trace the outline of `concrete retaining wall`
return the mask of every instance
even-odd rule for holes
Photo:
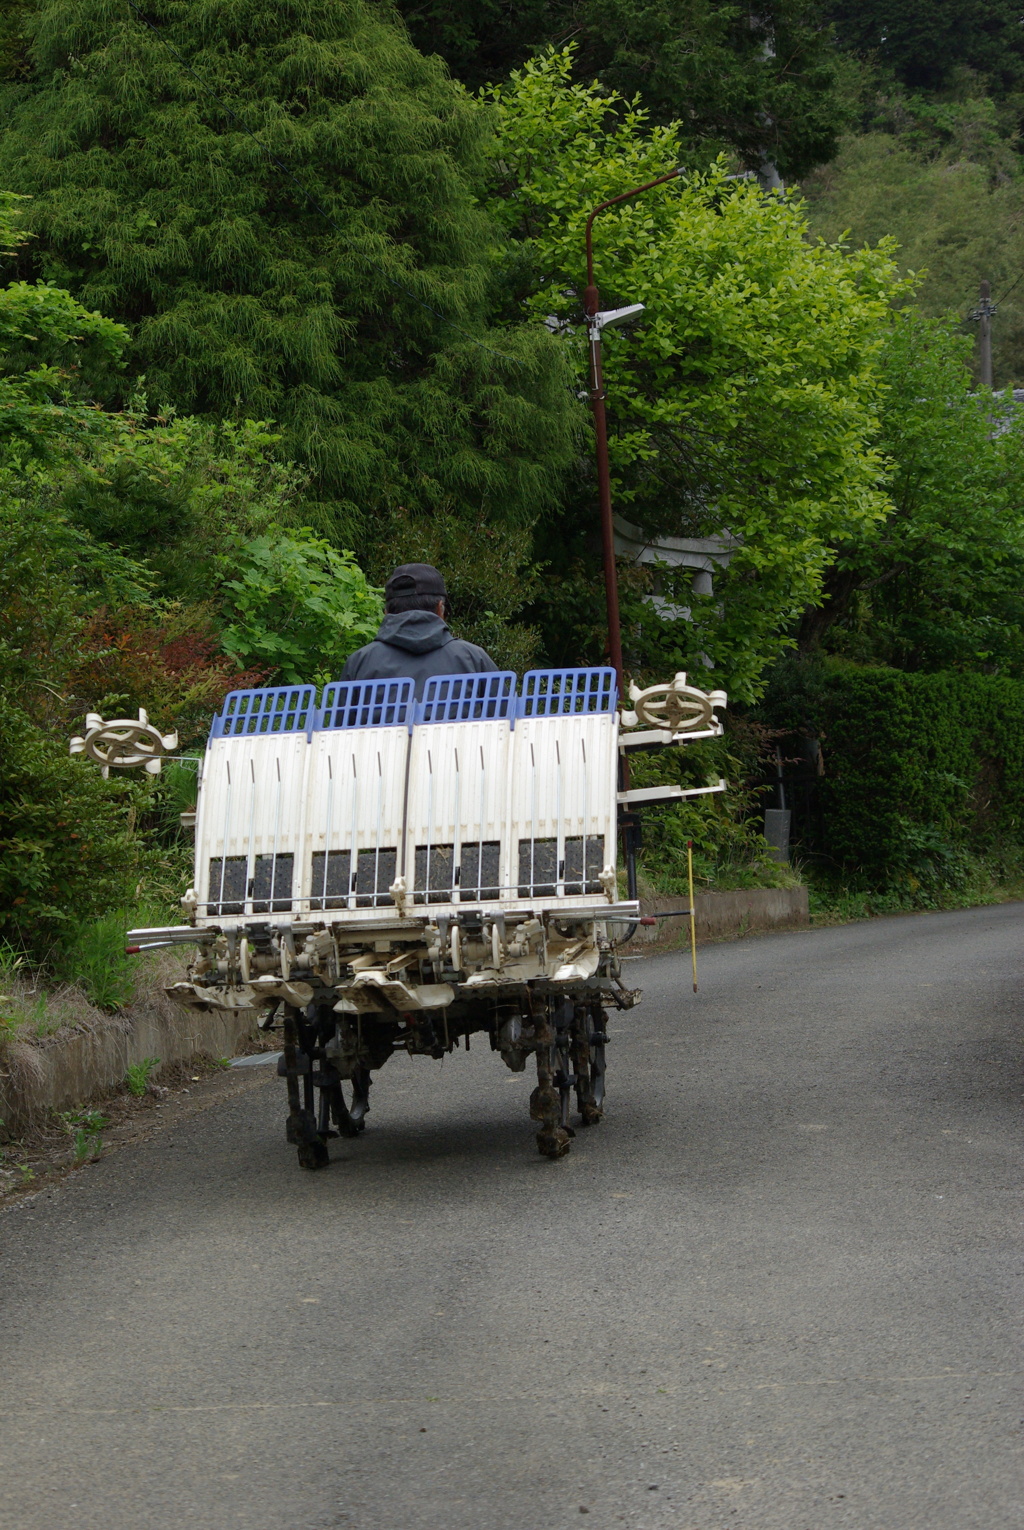
[[[755,889],[698,893],[695,898],[697,943],[720,939],[737,938],[750,933],[805,927],[809,924],[808,891],[806,887],[780,889]],[[638,941],[650,943],[688,931],[689,917],[659,919],[656,926],[641,926],[635,934]],[[644,916],[686,907],[687,898],[675,896],[641,900],[641,912]]]
[[[238,1055],[254,1032],[255,1014],[250,1011],[203,1014],[180,1007],[158,992],[148,1002],[136,1004],[122,1015],[103,1015],[87,1028],[57,1035],[40,1042],[13,1042],[0,1051],[0,1136],[16,1136],[53,1111],[68,1110],[111,1094],[123,1083],[129,1065],[156,1056],[164,1064],[187,1063],[197,1056],[221,1057]]]

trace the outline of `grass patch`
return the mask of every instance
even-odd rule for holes
[[[766,844],[762,839],[763,851],[757,850],[748,858],[739,855],[716,858],[694,845],[694,887],[695,893],[770,888],[791,888],[803,885],[804,881],[799,865],[775,862],[770,855]],[[686,897],[689,891],[684,846],[679,854],[656,861],[653,855],[638,858],[638,894],[645,899],[666,896]]]
[[[152,1074],[159,1066],[161,1060],[157,1057],[149,1057],[136,1064],[129,1064],[126,1075],[126,1082],[129,1092],[136,1097],[144,1096]]]
[[[24,953],[20,951],[7,940],[0,940],[0,986],[18,977],[26,966],[26,958]]]
[[[127,919],[123,912],[111,912],[96,919],[83,922],[67,932],[53,958],[58,976],[65,981],[75,983],[99,1009],[112,1010],[124,1007],[135,999],[136,969],[131,958],[125,954]]]
[[[887,886],[871,888],[853,886],[813,871],[808,876],[811,925],[823,926],[904,913],[958,909],[998,904],[1024,898],[1024,852],[1013,851],[992,855],[963,854],[951,876],[904,874],[891,880]]]
[[[108,1118],[97,1109],[82,1109],[59,1114],[59,1120],[71,1137],[74,1163],[76,1167],[99,1156],[103,1150],[102,1132],[109,1124]]]

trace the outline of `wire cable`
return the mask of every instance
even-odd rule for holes
[[[1024,271],[1022,271],[1010,287],[996,298],[988,300],[993,313],[997,306],[1006,300],[1024,279]],[[974,309],[967,314],[964,322],[977,322],[980,315],[980,310]]]
[[[335,233],[342,234],[340,226],[303,182],[226,103],[216,90],[206,84],[164,34],[163,30],[145,16],[134,0],[125,0],[128,6],[142,24],[152,32],[205,94],[250,138],[280,172],[297,187],[309,206],[320,215]],[[380,274],[391,286],[481,350],[504,361],[520,366],[519,359],[497,350],[478,340],[453,320],[391,276],[379,263],[358,252],[349,253]]]
[[[1024,271],[1022,271],[1009,289],[1005,292],[1001,294],[998,298],[993,300],[994,304],[1004,301],[1016,288],[1024,278]]]

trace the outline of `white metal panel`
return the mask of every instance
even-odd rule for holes
[[[387,697],[337,686],[311,731],[213,733],[205,759],[196,833],[198,923],[273,914],[370,924],[383,912],[395,913],[389,890],[396,877],[404,877],[409,911],[495,905],[516,909],[605,904],[601,872],[616,859],[617,720],[614,713],[571,710],[608,682],[605,672],[541,672],[529,705],[568,707],[548,715],[493,716],[509,709],[508,676],[441,677],[419,710],[427,719],[408,729],[411,684],[391,681]],[[227,727],[271,726],[287,703],[286,727],[313,704],[302,694],[242,693]],[[371,722],[391,710],[386,726]],[[390,695],[396,684],[410,695]]]
[[[299,877],[308,746],[305,731],[265,735],[215,738],[210,741],[204,761],[196,827],[197,923],[218,923],[222,913],[253,914],[291,911]]]
[[[331,729],[314,732],[310,748],[300,910],[313,913],[341,909],[384,907],[394,910],[387,891],[395,877],[401,849],[409,733],[405,725]]]
[[[507,718],[416,725],[413,731],[409,777],[404,870],[407,888],[416,903],[486,903],[508,895],[510,856],[507,833],[511,729]]]
[[[509,837],[513,851],[513,879],[519,898],[541,899],[597,895],[595,884],[605,866],[616,862],[617,719],[612,713],[545,716],[517,719],[513,737]]]

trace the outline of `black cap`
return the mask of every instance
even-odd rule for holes
[[[447,594],[443,577],[437,569],[430,565],[421,563],[412,563],[397,567],[386,582],[385,591],[386,600],[401,596],[417,596],[440,599],[446,598]]]

